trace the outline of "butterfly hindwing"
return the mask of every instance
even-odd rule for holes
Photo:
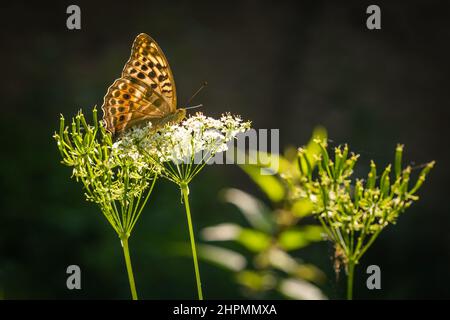
[[[161,105],[159,101],[161,101],[161,97],[146,86],[139,85],[126,78],[119,78],[110,87],[104,99],[104,118],[107,124],[107,128],[111,133],[120,132],[129,127],[144,120],[163,117],[167,113],[169,109],[167,105]]]

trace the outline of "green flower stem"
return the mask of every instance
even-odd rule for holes
[[[380,229],[374,234],[373,234],[368,242],[364,247],[358,254],[356,258],[356,261],[360,261],[359,260],[363,255],[366,252],[376,239],[380,233],[382,229]]]
[[[348,268],[347,275],[347,300],[352,300],[353,298],[353,283],[354,275],[355,261],[351,260],[349,260],[347,268]]]
[[[128,238],[129,237],[125,236],[121,238],[121,241],[124,254],[129,281],[132,298],[134,300],[138,300],[137,292],[136,290],[133,272],[131,262],[129,251],[128,242]]]
[[[189,230],[191,246],[194,265],[196,281],[197,286],[198,298],[199,300],[203,300],[203,295],[201,285],[200,273],[199,270],[197,256],[195,240],[194,235],[192,222],[188,195],[189,191],[188,190],[188,186],[184,184],[180,185],[180,186],[183,197],[183,201],[185,205],[185,207],[187,218]]]

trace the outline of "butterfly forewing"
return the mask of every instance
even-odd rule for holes
[[[158,123],[169,114],[173,114],[176,110],[176,92],[175,85],[171,71],[166,58],[161,50],[154,40],[149,36],[145,34],[140,34],[134,41],[130,58],[123,69],[122,76],[113,83],[106,94],[102,108],[104,112],[104,119],[107,129],[113,134],[121,132],[131,126],[146,120]]]

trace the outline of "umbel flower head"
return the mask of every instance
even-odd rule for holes
[[[250,122],[244,122],[240,117],[227,114],[222,115],[220,119],[207,117],[201,113],[197,113],[178,124],[168,124],[157,130],[149,123],[144,126],[131,129],[123,135],[121,139],[114,144],[113,148],[120,149],[120,153],[139,158],[143,155],[149,163],[160,165],[162,174],[170,180],[180,185],[187,185],[193,178],[215,154],[228,150],[228,142],[235,138],[238,134],[247,131],[250,127]]]
[[[60,131],[54,135],[57,145],[62,157],[62,163],[73,168],[72,175],[78,181],[83,182],[86,199],[97,204],[108,221],[121,238],[128,238],[146,202],[158,175],[158,166],[148,162],[139,152],[131,152],[124,153],[113,147],[111,136],[97,119],[97,112],[94,107],[93,113],[94,125],[89,125],[81,111],[73,118],[70,126],[66,126],[64,116],[60,120]]]
[[[420,198],[415,194],[421,186],[435,163],[433,161],[424,165],[415,183],[411,186],[411,167],[402,168],[403,145],[399,145],[396,147],[393,178],[391,172],[392,165],[388,165],[382,172],[378,174],[376,164],[371,160],[370,169],[366,180],[352,179],[353,169],[358,159],[358,155],[350,153],[347,145],[335,148],[333,160],[328,154],[326,141],[317,140],[316,142],[320,148],[320,156],[315,159],[308,159],[304,149],[299,149],[299,164],[303,174],[297,194],[307,199],[313,204],[314,212],[326,230],[330,239],[336,244],[344,263],[350,260],[357,263],[379,234],[387,225],[395,223],[399,215]],[[313,169],[317,165],[317,171]]]

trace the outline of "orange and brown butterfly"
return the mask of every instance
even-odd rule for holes
[[[121,77],[114,81],[104,98],[104,102],[102,106],[103,118],[106,128],[113,136],[117,136],[132,126],[145,122],[150,121],[155,129],[167,123],[177,123],[186,117],[186,110],[181,108],[177,109],[177,99],[174,79],[167,60],[158,44],[147,34],[141,33],[135,38],[131,51],[131,55],[124,67]]]

